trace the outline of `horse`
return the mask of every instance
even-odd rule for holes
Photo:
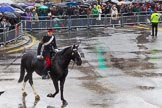
[[[53,94],[51,93],[48,94],[47,97],[55,97],[55,95],[59,93],[59,88],[58,81],[60,81],[60,82],[61,100],[62,100],[63,105],[67,105],[68,104],[64,97],[63,93],[65,80],[68,73],[68,68],[71,60],[74,61],[75,64],[79,66],[82,64],[82,60],[80,54],[78,50],[79,45],[75,45],[74,43],[74,45],[66,47],[63,49],[52,55],[51,60],[51,66],[49,74],[50,74],[50,77],[53,82],[55,88],[55,92]],[[27,81],[29,80],[29,83],[31,86],[35,95],[35,100],[40,100],[40,98],[36,91],[34,87],[33,81],[32,74],[34,71],[39,75],[46,74],[42,72],[42,71],[45,65],[45,61],[43,59],[37,58],[34,54],[30,53],[25,53],[21,58],[20,73],[20,77],[18,81],[18,83],[22,82],[24,80],[23,86],[22,89],[22,95],[25,97],[27,94],[25,90],[25,86]],[[25,74],[26,71],[26,76]]]

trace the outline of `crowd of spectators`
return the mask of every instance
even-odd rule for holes
[[[50,5],[48,9],[44,9],[40,10],[38,8],[34,7],[30,9],[24,9],[25,11],[21,16],[21,20],[40,20],[54,18],[58,16],[65,17],[71,16],[76,17],[80,17],[78,18],[84,17],[88,15],[92,15],[95,16],[95,14],[98,18],[98,20],[101,20],[102,15],[106,15],[112,17],[112,21],[113,20],[117,19],[119,15],[123,14],[124,15],[132,15],[135,13],[146,14],[146,13],[151,15],[151,14],[155,8],[158,11],[162,11],[162,5],[160,2],[156,2],[148,3],[147,2],[143,3],[128,3],[130,4],[124,3],[119,5],[108,1],[106,2],[100,3],[94,2],[96,3],[85,3],[87,4],[78,3],[78,5],[64,6],[63,7],[56,5]],[[3,24],[3,20],[1,20],[1,25]],[[15,25],[15,23],[11,23],[10,21],[11,25]],[[2,25],[1,28],[3,27]]]
[[[33,16],[32,14],[34,13],[34,16],[37,15],[40,17],[41,16],[69,16],[73,15],[76,16],[83,15],[87,15],[91,14],[98,15],[99,13],[104,14],[110,14],[113,12],[113,8],[116,7],[117,10],[116,10],[119,14],[123,13],[128,14],[136,12],[137,13],[146,13],[146,12],[150,14],[152,13],[154,9],[159,10],[157,11],[162,11],[162,4],[159,3],[161,2],[144,3],[138,3],[122,4],[118,5],[114,3],[109,2],[105,2],[103,3],[92,3],[84,5],[80,4],[75,6],[62,7],[56,6],[50,6],[48,10],[44,10],[44,13],[41,9],[41,11],[39,11],[35,8],[31,10],[27,10],[26,13],[27,14],[31,13],[30,14],[31,18]],[[36,11],[37,14],[35,14]]]

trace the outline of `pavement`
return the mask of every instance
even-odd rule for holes
[[[36,43],[36,38],[31,35],[27,33],[24,33],[24,35],[13,41],[9,43],[4,46],[1,46],[0,48],[0,52],[12,53],[24,50],[32,46]]]

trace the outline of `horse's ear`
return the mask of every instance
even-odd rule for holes
[[[74,44],[73,44],[72,48],[74,49],[78,47],[78,45]]]
[[[79,45],[78,43],[77,45],[75,45],[78,50]]]

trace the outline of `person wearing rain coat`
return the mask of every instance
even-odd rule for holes
[[[152,36],[157,36],[158,29],[158,25],[160,17],[160,13],[158,13],[156,9],[155,9],[151,16],[152,30]],[[154,34],[154,32],[155,32],[155,33]]]

